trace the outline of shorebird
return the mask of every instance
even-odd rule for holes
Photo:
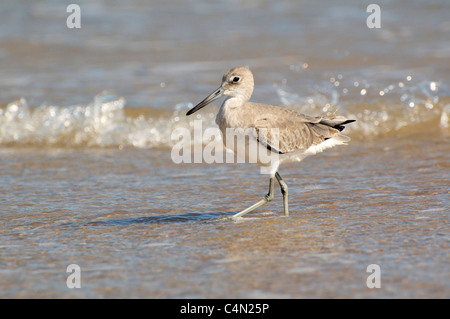
[[[240,217],[271,201],[274,193],[274,179],[276,178],[280,186],[283,197],[284,215],[289,217],[288,198],[288,188],[278,171],[280,164],[288,162],[300,161],[309,156],[338,145],[346,144],[351,138],[341,134],[344,125],[356,121],[332,114],[321,117],[315,117],[306,115],[278,106],[249,102],[254,88],[254,80],[252,72],[246,67],[241,66],[230,69],[223,76],[221,86],[185,114],[189,116],[222,96],[227,97],[222,104],[216,117],[216,123],[219,127],[226,147],[226,129],[244,130],[253,129],[254,133],[254,141],[271,153],[276,159],[267,164],[270,177],[269,192],[259,201],[253,205],[232,216],[234,218]],[[235,152],[241,146],[233,144]],[[248,160],[248,148],[245,155]],[[273,129],[275,133],[271,133]]]

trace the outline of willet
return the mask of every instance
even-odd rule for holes
[[[270,180],[268,193],[262,200],[234,215],[233,218],[240,217],[267,203],[273,199],[274,185],[274,178],[276,178],[280,186],[283,197],[284,215],[289,216],[288,201],[288,187],[278,172],[279,164],[289,162],[300,161],[309,156],[338,145],[346,144],[350,139],[339,133],[344,129],[344,125],[355,121],[333,114],[322,117],[312,117],[278,106],[249,102],[254,88],[254,81],[252,72],[247,67],[236,67],[225,73],[223,77],[221,86],[193,108],[187,112],[187,116],[197,111],[224,95],[227,97],[221,106],[216,118],[216,122],[221,130],[225,145],[227,146],[225,137],[227,129],[254,129],[256,133],[255,140],[272,154],[276,155],[276,160],[270,162],[269,167]],[[270,134],[271,130],[276,130],[277,134]]]

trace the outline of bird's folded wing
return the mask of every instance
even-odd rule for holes
[[[255,120],[254,125],[256,132],[258,141],[270,150],[282,154],[307,149],[311,146],[321,143],[326,139],[334,136],[339,133],[338,129],[332,127],[331,124],[335,124],[335,120],[319,117],[313,117],[286,110],[287,114],[281,117],[273,116],[266,114]]]

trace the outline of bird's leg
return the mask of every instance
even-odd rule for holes
[[[288,203],[288,187],[278,172],[276,172],[275,176],[280,186],[283,197],[284,213],[285,216],[289,216]]]
[[[235,218],[240,217],[244,215],[269,202],[273,199],[274,185],[274,179],[272,176],[270,179],[269,191],[267,195],[265,195],[263,199],[253,205],[242,211],[232,216],[232,218]]]

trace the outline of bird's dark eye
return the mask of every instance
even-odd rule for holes
[[[240,81],[240,77],[236,76],[234,78],[233,76],[232,82],[235,83],[239,82]]]

